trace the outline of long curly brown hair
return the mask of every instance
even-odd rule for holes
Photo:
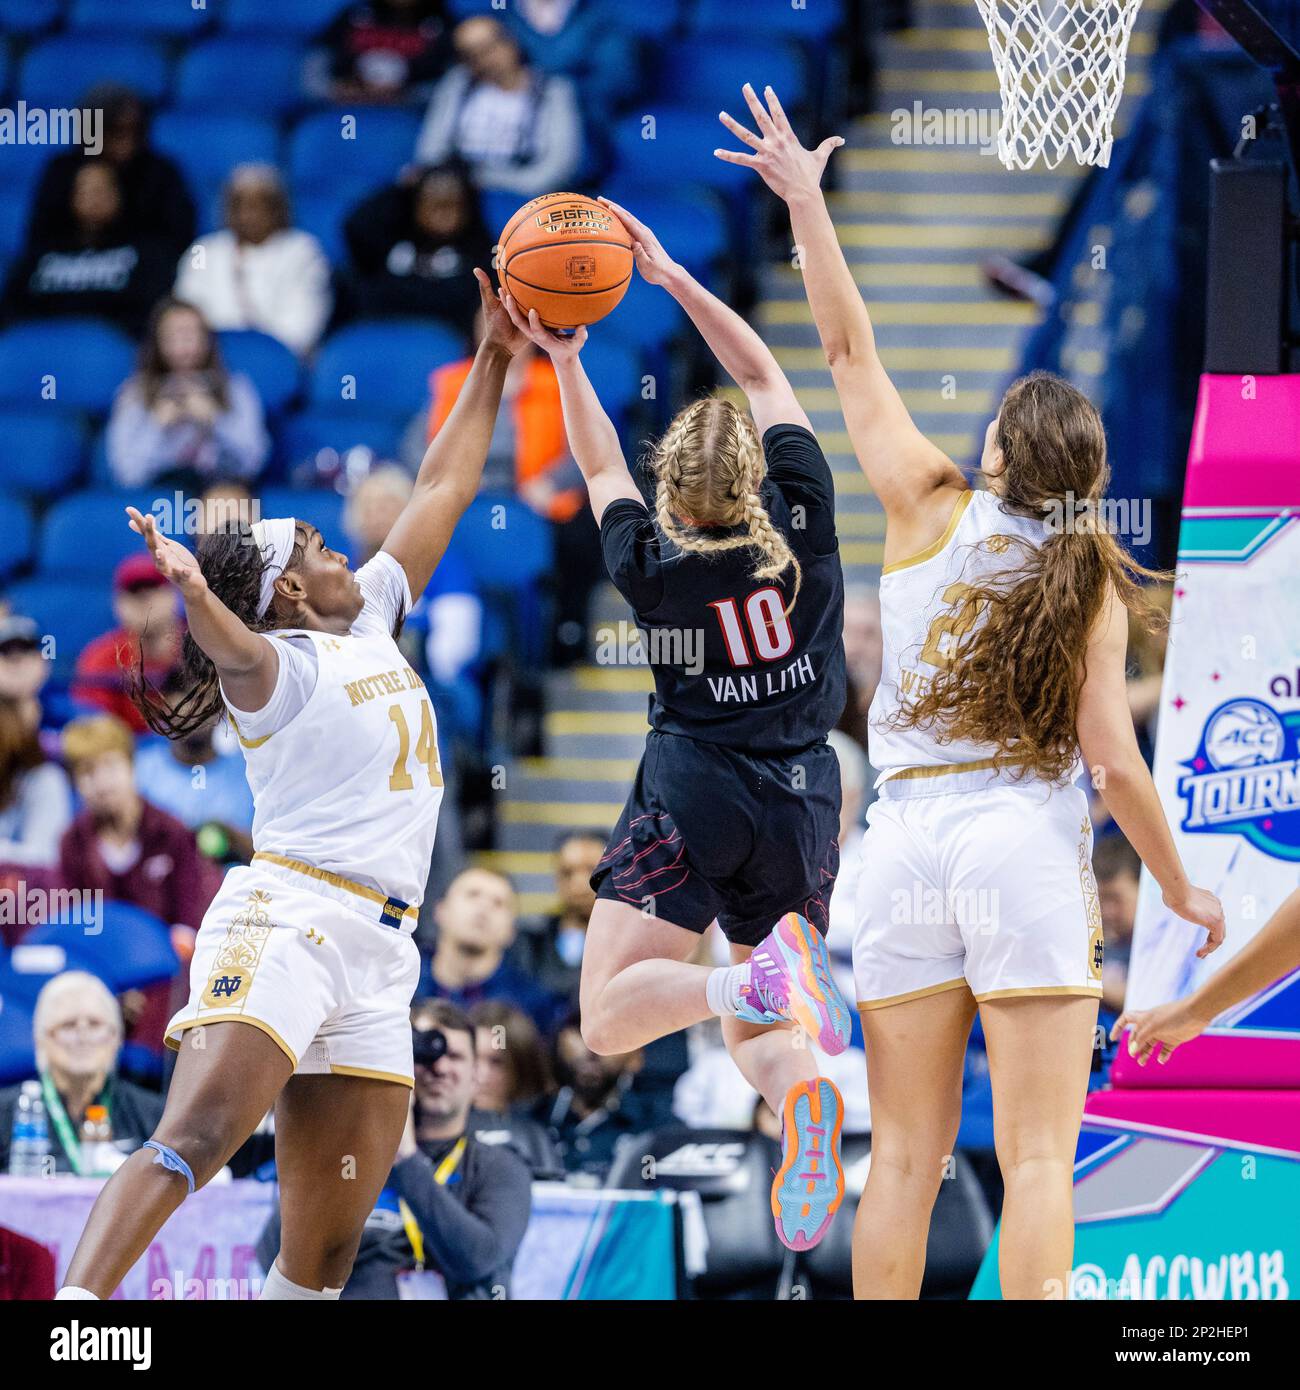
[[[1145,583],[1171,577],[1140,565],[1109,530],[1102,501],[1110,477],[1103,424],[1094,406],[1080,391],[1052,373],[1036,372],[1012,383],[1003,400],[993,436],[1005,466],[997,487],[1004,512],[1048,521],[1049,535],[1040,545],[1009,535],[1006,567],[964,586],[943,624],[953,640],[928,686],[894,715],[896,728],[924,728],[941,741],[968,741],[990,746],[1023,774],[1058,783],[1068,779],[1077,759],[1077,715],[1087,646],[1112,591],[1142,629],[1156,630],[1168,617],[1148,595]]]

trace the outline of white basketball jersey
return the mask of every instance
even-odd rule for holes
[[[968,742],[938,742],[933,729],[893,727],[891,719],[902,704],[925,690],[934,673],[944,665],[961,634],[954,634],[949,620],[963,587],[1015,564],[1021,547],[1008,544],[1004,537],[1020,537],[1039,545],[1049,534],[1045,522],[1003,512],[997,497],[988,491],[968,491],[959,498],[946,531],[934,544],[910,559],[884,567],[880,584],[883,655],[882,676],[869,711],[869,758],[884,780],[904,769],[968,764],[992,757],[996,749]]]
[[[411,905],[419,905],[425,889],[443,792],[434,711],[425,685],[389,634],[377,630],[343,636],[298,630],[267,635],[311,639],[318,662],[316,684],[306,703],[284,726],[261,738],[240,738],[255,806],[253,841],[257,852],[297,861],[356,882]]]

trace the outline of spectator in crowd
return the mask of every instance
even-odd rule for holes
[[[555,846],[554,872],[558,912],[522,926],[516,951],[523,970],[540,985],[576,1005],[586,931],[595,900],[589,879],[605,850],[609,833],[598,829],[576,829],[563,832]]]
[[[35,1004],[33,1025],[37,1070],[44,1094],[55,1172],[77,1174],[82,1171],[80,1137],[87,1107],[101,1104],[108,1109],[112,1141],[129,1152],[151,1136],[162,1115],[163,1098],[118,1076],[118,1057],[123,1041],[123,1018],[111,993],[98,977],[82,971],[67,971],[50,979],[42,988]],[[19,1085],[0,1090],[0,1171],[7,1171],[14,1110],[20,1089]]]
[[[491,1115],[504,1116],[521,1107],[529,1106],[553,1090],[547,1048],[533,1020],[521,1010],[503,1002],[486,1002],[475,1006],[469,1015],[475,1027],[477,1064],[474,1108]]]
[[[492,246],[464,166],[455,160],[419,172],[366,198],[348,217],[343,227],[352,268],[341,275],[347,312],[364,317],[414,316],[438,318],[469,336],[480,305],[472,268],[490,265]]]
[[[141,742],[135,756],[136,780],[148,790],[151,802],[196,832],[201,851],[221,863],[249,863],[253,852],[251,834],[254,806],[243,759],[232,731],[217,745],[218,722],[215,718],[205,726],[174,739],[153,736]],[[161,686],[163,696],[174,706],[188,689],[185,676],[179,671],[172,673]]]
[[[883,640],[878,589],[873,585],[855,584],[846,588],[844,634],[847,682],[846,706],[838,727],[853,738],[864,751],[868,751],[869,709],[880,680],[883,658]]]
[[[116,483],[124,488],[156,484],[196,490],[215,477],[254,478],[268,459],[270,444],[257,391],[248,377],[226,371],[215,339],[199,311],[182,300],[167,297],[153,309],[136,373],[119,389],[108,425],[107,448],[109,465]]]
[[[529,346],[515,356],[507,373],[502,400],[479,487],[482,493],[512,493],[551,524],[554,547],[555,628],[552,655],[553,663],[566,666],[581,658],[586,651],[589,603],[592,590],[605,573],[598,532],[588,504],[585,484],[568,448],[557,381],[550,358]],[[472,364],[472,356],[436,369],[430,377],[431,402],[426,439],[431,441],[451,413]],[[475,342],[482,336],[481,318],[476,320]]]
[[[1127,684],[1130,707],[1144,757],[1149,764],[1154,758],[1155,741],[1168,639],[1167,624],[1153,632],[1138,622],[1129,621],[1129,662],[1132,673]],[[1160,608],[1168,619],[1172,603],[1172,584],[1151,585],[1149,599]]]
[[[607,117],[609,112],[621,108],[640,87],[636,46],[615,6],[604,0],[515,0],[502,18],[531,65],[547,74],[560,74],[572,80],[588,115]]]
[[[180,665],[183,624],[177,592],[157,570],[148,554],[127,555],[116,567],[113,578],[113,607],[118,626],[90,642],[79,655],[71,694],[78,703],[105,710],[139,734],[148,727],[128,695],[128,676],[143,662],[145,674],[156,685]]]
[[[219,479],[207,485],[198,498],[200,506],[195,521],[195,529],[198,534],[217,532],[243,524],[251,525],[261,518],[260,508],[247,485],[238,479]]]
[[[6,612],[0,618],[0,697],[13,702],[19,706],[28,724],[38,731],[44,719],[40,696],[49,678],[51,666],[42,648],[41,634],[34,620],[24,615]]]
[[[62,884],[69,889],[101,893],[106,900],[135,904],[172,928],[173,941],[185,956],[220,880],[220,873],[200,856],[194,833],[175,818],[143,798],[137,788],[134,765],[134,742],[130,729],[109,714],[72,721],[62,734],[63,754],[83,806],[62,839],[60,860]],[[134,993],[125,1003],[129,1041],[161,1059],[163,1030],[184,987],[184,975]]]
[[[280,171],[268,164],[250,163],[236,167],[224,187],[225,228],[198,239],[181,258],[174,289],[175,297],[194,306],[213,331],[252,330],[271,335],[300,356],[311,351],[320,339],[331,311],[330,266],[317,238],[292,226],[290,203]]]
[[[1105,952],[1102,979],[1102,1007],[1118,1014],[1123,1009],[1139,893],[1141,866],[1137,853],[1123,836],[1116,833],[1101,838],[1094,849],[1093,862],[1103,926]]]
[[[435,86],[414,153],[419,164],[441,164],[453,156],[466,162],[479,189],[514,194],[525,200],[570,184],[584,159],[582,127],[573,86],[567,78],[542,74],[526,65],[516,41],[497,19],[483,16],[464,20],[453,33],[457,63]]]
[[[66,774],[58,764],[46,759],[30,707],[0,695],[0,865],[9,868],[53,869],[59,863],[59,845],[72,817],[71,794]],[[8,619],[0,623],[0,641],[6,627],[25,620]]]
[[[4,1227],[0,1227],[0,1302],[15,1301],[50,1301],[54,1299],[57,1285],[55,1259],[52,1251],[38,1242]]]
[[[445,0],[375,0],[346,8],[327,29],[321,39],[328,61],[328,87],[330,98],[339,103],[393,104],[426,94],[433,81],[445,70],[451,55]]]
[[[411,1010],[416,1039],[415,1081],[408,1123],[387,1183],[365,1227],[352,1272],[341,1296],[346,1299],[393,1299],[399,1297],[399,1276],[417,1270],[416,1279],[434,1276],[445,1286],[445,1296],[456,1301],[509,1298],[512,1267],[531,1215],[531,1177],[527,1165],[509,1146],[480,1142],[469,1119],[476,1078],[474,1029],[465,1013],[446,1002],[424,1001]],[[257,1242],[262,1267],[269,1268],[279,1246],[278,1210]],[[420,1040],[438,1035],[436,1059]]]
[[[546,1126],[557,1147],[569,1178],[583,1185],[599,1185],[609,1171],[621,1142],[650,1127],[642,1103],[631,1087],[643,1060],[640,1051],[627,1054],[597,1055],[590,1050],[582,1038],[580,1019],[576,1013],[569,1014],[556,1033],[552,1063],[559,1085],[555,1093],[541,1098],[526,1112]]]
[[[170,278],[171,249],[162,240],[131,225],[126,218],[119,174],[106,159],[86,159],[78,155],[79,165],[66,191],[69,201],[66,218],[53,231],[31,232],[7,279],[0,311],[6,320],[71,316],[104,318],[134,337],[145,326],[152,304],[166,291]]]
[[[446,999],[466,1009],[485,1001],[501,1001],[514,1005],[530,1016],[542,1033],[549,1033],[562,1002],[534,983],[506,958],[516,935],[516,901],[514,887],[504,875],[485,868],[470,867],[457,874],[434,909],[437,938],[432,956],[425,959],[417,995]]]
[[[92,87],[79,103],[82,109],[103,110],[103,145],[99,155],[117,174],[122,199],[124,223],[130,235],[156,237],[164,243],[172,263],[191,242],[195,233],[195,208],[180,170],[172,160],[149,147],[147,108],[135,92],[115,82],[105,82]],[[89,151],[71,150],[53,156],[45,166],[34,197],[29,236],[33,241],[48,241],[69,234],[73,184],[86,164]]]

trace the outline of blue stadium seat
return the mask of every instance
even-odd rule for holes
[[[0,165],[0,179],[6,191],[6,196],[0,200],[0,260],[7,262],[13,259],[23,246],[29,211],[26,187],[16,188],[14,184],[5,179],[3,167]]]
[[[364,184],[300,194],[295,189],[292,201],[294,226],[309,232],[319,240],[329,261],[336,266],[349,258],[342,225],[347,216],[373,189],[372,185]]]
[[[89,642],[114,626],[110,588],[107,583],[87,585],[85,581],[53,578],[37,578],[9,585],[4,594],[13,611],[32,617],[43,632],[54,639],[52,667],[55,678],[66,681],[73,673],[77,656]]]
[[[302,80],[303,50],[298,44],[267,39],[252,40],[230,36],[211,39],[191,49],[180,61],[176,76],[174,99],[178,106],[218,110],[227,108],[235,101],[241,114],[280,115],[303,104]]]
[[[56,920],[28,928],[11,963],[21,971],[30,947],[32,974],[41,975],[38,963],[58,963],[51,973],[74,969],[86,970],[100,977],[114,994],[175,977],[180,964],[171,942],[170,926],[152,913],[130,903],[107,900],[100,903],[94,931],[86,931],[87,921],[79,911],[61,910]]]
[[[69,29],[101,33],[137,33],[171,37],[189,37],[199,32],[211,22],[213,11],[205,6],[196,8],[185,0],[101,0],[73,0],[67,20]]]
[[[0,581],[6,580],[30,563],[34,551],[35,526],[29,505],[21,498],[7,494],[0,494]]]
[[[302,384],[301,367],[295,354],[277,339],[257,331],[229,331],[218,334],[220,351],[228,368],[233,372],[241,372],[251,378],[257,389],[267,413],[279,413],[298,395]]]
[[[289,467],[314,460],[321,451],[330,449],[340,455],[357,446],[369,448],[382,458],[394,458],[398,454],[404,423],[388,415],[372,415],[341,403],[333,410],[311,410],[286,418],[279,431],[280,453]]]
[[[484,494],[474,499],[456,527],[456,545],[471,572],[475,588],[484,597],[488,609],[484,640],[485,656],[508,652],[525,667],[544,661],[545,630],[543,598],[543,584],[554,565],[553,538],[550,524],[513,496],[502,494]]]
[[[622,301],[608,317],[595,326],[592,332],[638,348],[651,349],[660,348],[684,329],[686,318],[677,303],[659,287],[650,285],[635,275]]]
[[[341,11],[355,0],[276,0],[269,4],[264,0],[226,0],[223,28],[233,33],[270,33],[313,37],[326,27]]]
[[[661,39],[669,36],[676,31],[681,23],[684,7],[683,0],[655,0],[654,4],[618,4],[617,25],[626,31],[651,38]]]
[[[278,162],[279,132],[272,121],[261,117],[230,113],[168,111],[159,115],[153,123],[152,136],[155,147],[175,160],[181,168],[196,197],[200,198],[219,188],[234,166],[247,162]]]
[[[60,107],[75,105],[93,84],[110,80],[128,85],[148,102],[159,103],[167,92],[168,64],[162,49],[148,40],[97,35],[69,34],[41,41],[26,54],[16,88],[30,105]]]
[[[62,0],[0,0],[0,31],[10,34],[35,34],[51,27],[58,20],[62,7]]]
[[[616,338],[601,339],[597,351],[583,353],[584,364],[587,374],[605,410],[620,428],[627,413],[640,398],[642,386],[642,365],[639,351]]]
[[[655,187],[670,185],[679,192],[682,184],[698,184],[730,194],[758,180],[751,170],[716,159],[713,151],[725,144],[729,133],[719,124],[715,108],[703,113],[695,108],[668,105],[650,108],[654,117],[653,138],[646,138],[642,115],[632,115],[616,123],[612,131],[617,176],[622,180]]]
[[[600,191],[626,208],[653,231],[671,255],[699,278],[706,278],[710,269],[728,249],[729,237],[725,208],[719,200],[702,189],[646,188],[614,179]]]
[[[325,489],[300,489],[279,487],[266,489],[260,496],[261,515],[265,518],[288,516],[314,525],[321,533],[327,545],[339,549],[345,548],[345,538],[342,527],[343,497],[338,493]]]
[[[750,38],[761,35],[780,35],[802,43],[821,44],[841,27],[844,21],[845,0],[806,0],[802,7],[796,8],[786,0],[748,0],[743,5],[734,0],[694,0],[689,22],[690,31],[698,33],[742,34]]]
[[[0,143],[0,186],[4,189],[6,202],[13,205],[16,218],[21,228],[25,230],[31,196],[45,163],[57,152],[46,146]]]
[[[9,45],[0,37],[0,92],[7,92],[9,88],[11,75],[11,55]],[[4,30],[0,29],[1,37]]]
[[[64,319],[20,324],[0,334],[0,400],[30,406],[57,404],[62,407],[97,412],[107,411],[116,390],[134,369],[135,349],[130,339],[113,326],[95,319]],[[42,399],[47,377],[52,379],[54,395],[51,403]]]
[[[372,320],[351,325],[330,337],[319,350],[310,390],[311,405],[327,409],[345,408],[354,403],[360,411],[389,413],[408,419],[428,402],[428,377],[435,368],[463,357],[469,348],[459,334],[435,322]],[[345,386],[354,392],[350,400],[343,396]]]
[[[139,504],[138,494],[107,490],[75,493],[54,504],[45,515],[39,542],[37,571],[48,579],[76,579],[106,584],[119,561],[140,549],[143,542],[129,528],[124,508],[130,503]]]
[[[372,188],[392,182],[398,170],[412,159],[421,118],[414,110],[362,109],[355,113],[323,112],[305,117],[294,129],[289,140],[288,163],[295,190],[317,192],[341,186]],[[355,127],[343,124],[355,120]]]
[[[736,143],[716,119],[718,110],[726,110],[741,120],[750,118],[741,90],[747,81],[760,93],[768,83],[774,88],[788,112],[793,113],[806,96],[806,73],[802,55],[790,43],[772,39],[732,38],[721,44],[715,36],[708,38],[688,37],[667,47],[655,75],[654,102],[676,103],[688,108],[696,108],[714,119],[715,145]]]
[[[65,412],[46,407],[0,408],[0,435],[5,447],[3,470],[4,481],[9,487],[40,496],[54,496],[75,482],[83,470],[86,457],[86,438],[79,421]]]

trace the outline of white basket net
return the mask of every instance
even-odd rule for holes
[[[999,133],[999,158],[1006,167],[1027,169],[1041,157],[1046,167],[1053,168],[1071,151],[1079,163],[1107,166],[1111,152],[1113,119],[1123,91],[1128,45],[1141,0],[975,0],[987,27],[1000,87],[1002,117]]]

